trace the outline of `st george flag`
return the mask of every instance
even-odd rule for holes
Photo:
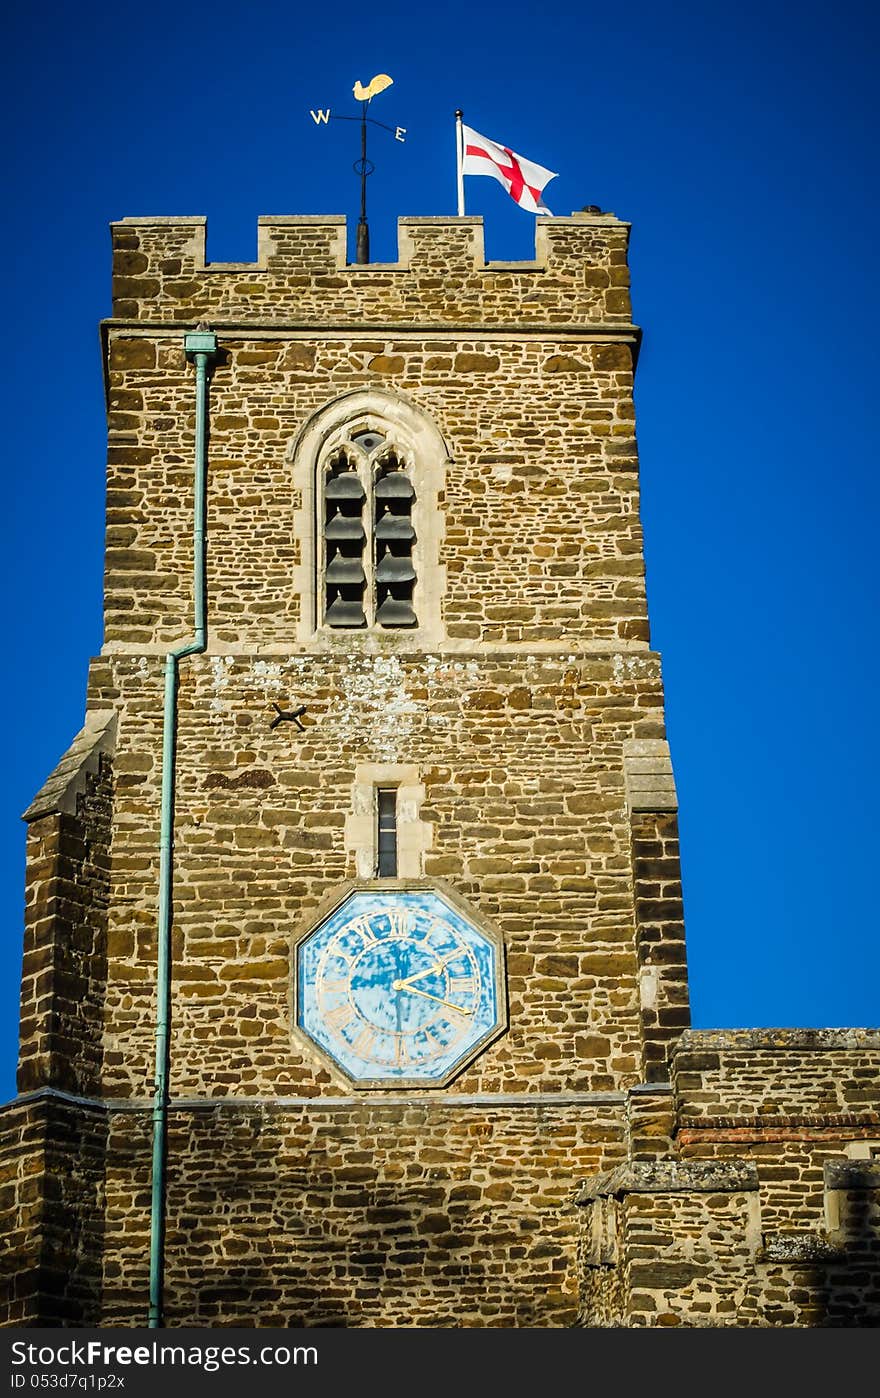
[[[497,179],[520,207],[535,214],[552,214],[541,198],[543,189],[557,174],[525,158],[482,135],[466,125],[462,125],[462,173],[466,175],[487,175]]]

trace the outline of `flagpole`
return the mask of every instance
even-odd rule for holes
[[[457,180],[457,216],[461,217],[465,215],[463,166],[464,151],[463,140],[463,129],[462,125],[463,111],[459,109],[455,111],[456,125]]]

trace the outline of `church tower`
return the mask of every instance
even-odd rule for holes
[[[622,1262],[634,1196],[656,1209],[724,1207],[755,1258],[754,1167],[678,1160],[671,1051],[689,1023],[674,782],[665,735],[660,660],[649,644],[632,381],[639,339],[629,306],[626,224],[607,213],[538,220],[534,262],[486,263],[479,218],[401,219],[397,263],[349,266],[342,218],[261,218],[256,264],[206,264],[204,219],[125,219],[113,226],[113,317],[102,324],[109,428],[104,647],[91,666],[85,728],[30,807],[19,1098],[4,1110],[18,1265],[6,1323],[145,1325],[152,1286],[155,1322],[171,1326],[532,1327],[689,1321],[701,1278],[660,1271],[631,1296]],[[684,1090],[707,1064],[692,1034]]]

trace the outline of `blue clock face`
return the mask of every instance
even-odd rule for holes
[[[387,1086],[408,1081],[441,1085],[502,1026],[500,947],[492,937],[434,891],[422,889],[387,892],[358,891],[349,895],[332,914],[298,944],[296,966],[296,1016],[298,1025],[353,1081],[361,1085]]]

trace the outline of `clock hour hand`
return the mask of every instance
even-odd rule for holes
[[[396,980],[393,985],[393,989],[407,988],[413,983],[428,976],[441,973],[443,969],[443,964],[440,960],[426,968],[408,977]]]
[[[396,980],[392,982],[392,990],[405,990],[412,994],[419,995],[441,1004],[464,1015],[469,1015],[473,1013],[472,1009],[467,1008],[425,991],[403,980]]]
[[[461,954],[461,948],[455,948],[452,952],[438,958],[436,962],[424,969],[408,977],[400,979],[399,985],[395,984],[394,988],[406,988],[413,983],[433,974],[441,974],[449,963],[457,959]]]

